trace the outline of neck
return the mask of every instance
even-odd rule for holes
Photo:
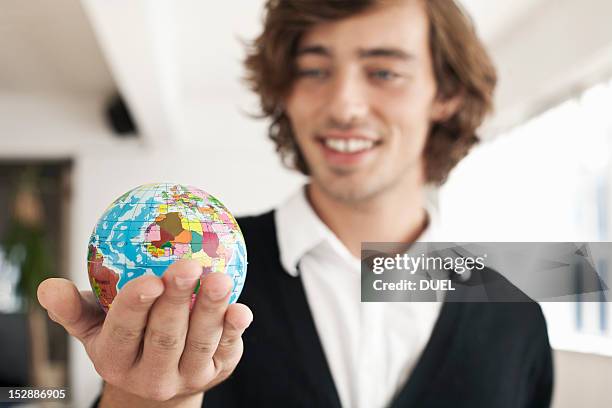
[[[423,206],[425,202],[423,184],[417,182],[406,185],[401,185],[383,192],[370,199],[357,202],[345,201],[332,197],[314,183],[309,184],[307,188],[307,195],[314,210],[321,219],[350,251],[355,257],[360,258],[361,242],[395,242],[410,243],[415,241],[427,226],[427,216]]]

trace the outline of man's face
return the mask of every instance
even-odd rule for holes
[[[434,100],[436,88],[429,47],[427,13],[419,0],[406,0],[390,6],[378,7],[339,21],[317,25],[302,36],[296,59],[297,75],[286,101],[286,110],[299,146],[311,173],[311,182],[331,197],[347,202],[359,202],[401,185],[409,179],[422,181],[423,163],[422,156],[430,125],[440,108]]]

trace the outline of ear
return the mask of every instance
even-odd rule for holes
[[[431,114],[431,118],[432,122],[443,122],[447,120],[453,116],[460,108],[463,102],[464,98],[462,92],[449,98],[444,99],[436,98],[432,105]]]

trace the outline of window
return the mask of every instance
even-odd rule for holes
[[[612,81],[590,88],[575,98],[564,102],[489,142],[483,143],[459,165],[439,194],[440,217],[449,241],[611,241],[612,237],[610,230],[612,198],[611,156],[612,140]],[[608,302],[596,303],[543,303],[553,347],[573,350],[612,354],[612,304]],[[597,260],[603,279],[609,287],[611,280],[604,260]]]

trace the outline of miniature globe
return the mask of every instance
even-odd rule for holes
[[[197,260],[202,266],[202,275],[192,297],[192,306],[203,277],[209,273],[225,273],[233,279],[233,288],[229,300],[232,304],[238,299],[245,281],[247,265],[246,247],[242,233],[234,217],[221,202],[211,195],[197,188],[175,184],[160,183],[140,186],[129,191],[118,198],[108,207],[95,226],[89,242],[87,260],[87,266],[91,287],[100,305],[105,312],[109,310],[116,295],[128,281],[144,275],[154,275],[161,277],[168,266],[179,259]]]

